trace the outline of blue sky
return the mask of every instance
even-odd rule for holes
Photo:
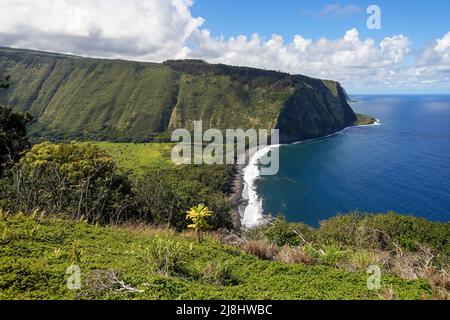
[[[427,48],[434,45],[437,39],[441,39],[444,35],[450,31],[450,1],[435,0],[423,1],[416,0],[410,1],[374,0],[366,1],[341,1],[319,0],[314,1],[296,0],[267,1],[249,0],[244,1],[230,0],[196,0],[191,10],[194,16],[200,16],[205,19],[203,26],[211,32],[212,37],[222,36],[226,38],[232,37],[240,34],[249,37],[255,33],[267,41],[274,34],[283,36],[284,40],[288,41],[298,34],[314,41],[324,38],[335,40],[341,39],[347,31],[356,28],[362,40],[369,38],[374,40],[377,44],[382,42],[384,38],[402,35],[409,39],[409,51],[398,65],[409,66],[414,64]],[[430,85],[424,85],[418,84],[393,87],[388,84],[380,86],[379,81],[373,85],[369,82],[362,86],[358,87],[353,86],[351,79],[345,80],[339,78],[354,92],[363,93],[367,92],[418,93],[432,92],[437,93],[450,93],[449,85],[441,82]],[[378,30],[369,30],[366,25],[368,15],[366,11],[369,6],[375,4],[381,8],[382,29]],[[443,82],[448,81],[448,69],[444,78]],[[353,82],[359,82],[356,77]]]
[[[202,59],[211,63],[219,63],[268,69],[339,81],[351,93],[450,93],[450,0],[390,0],[358,1],[310,0],[76,0],[13,0],[0,0],[0,46],[5,46],[67,53],[85,56],[159,62],[169,59]],[[367,7],[374,4],[381,8],[381,30],[371,30],[367,28]]]
[[[203,17],[206,21],[204,25],[214,35],[234,36],[238,34],[249,35],[257,33],[269,39],[273,33],[282,35],[289,40],[296,34],[301,34],[306,37],[314,39],[325,37],[332,39],[340,38],[348,30],[354,27],[358,29],[362,38],[369,37],[379,41],[386,37],[395,34],[403,34],[410,37],[413,48],[418,49],[423,47],[433,40],[439,38],[450,30],[450,1],[442,0],[413,1],[399,0],[341,1],[319,0],[312,1],[298,0],[281,0],[277,1],[257,0],[196,0],[192,8],[193,15]],[[366,26],[367,13],[366,8],[372,4],[377,4],[382,10],[382,30],[368,30]],[[360,8],[360,12],[320,14],[325,7],[336,4],[345,7],[349,5],[353,5]]]

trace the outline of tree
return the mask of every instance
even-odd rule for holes
[[[31,122],[32,118],[30,114],[26,113],[18,113],[14,112],[8,107],[0,106],[0,176],[2,175],[5,168],[18,160],[22,152],[28,149],[30,146],[27,136],[27,125]]]
[[[2,79],[2,77],[0,77],[0,89],[5,89],[9,88],[10,85],[9,84],[10,76],[6,76],[5,79]]]
[[[199,242],[203,241],[202,240],[202,233],[207,230],[211,228],[208,222],[208,218],[212,216],[213,212],[209,210],[209,208],[202,204],[192,207],[187,213],[186,219],[194,222],[187,227],[194,230],[197,234]]]
[[[127,219],[128,210],[131,203],[131,185],[127,177],[119,173],[116,165],[111,157],[102,149],[97,146],[90,144],[71,143],[67,144],[54,144],[45,142],[35,146],[20,159],[19,163],[13,167],[14,186],[13,203],[16,211],[30,212],[36,209],[40,209],[54,214],[64,214],[76,219],[83,217],[90,222],[117,223]]]
[[[214,213],[209,222],[214,229],[233,229],[233,222],[231,214],[232,204],[226,195],[215,190],[199,181],[192,175],[184,176],[181,171],[172,168],[168,169],[151,170],[137,180],[134,184],[133,192],[135,196],[137,213],[140,220],[147,221],[160,225],[164,225],[175,228],[177,230],[182,230],[188,228],[188,222],[186,218],[186,208],[190,208],[200,203],[206,204]]]
[[[9,108],[4,106],[0,106],[0,177],[3,177],[4,168],[16,161],[17,161],[21,153],[25,150],[29,148],[29,143],[27,137],[27,132],[26,128],[32,119],[31,115],[27,113],[15,113]],[[9,87],[9,75],[3,78],[0,74],[0,89],[5,89]]]

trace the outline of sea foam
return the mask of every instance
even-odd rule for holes
[[[279,147],[279,145],[270,145],[262,148],[256,151],[251,157],[248,165],[244,168],[243,173],[244,186],[242,196],[246,201],[247,205],[241,214],[243,226],[249,228],[256,226],[264,222],[262,206],[262,199],[258,196],[256,182],[260,177],[261,172],[259,166],[260,159],[273,149]]]

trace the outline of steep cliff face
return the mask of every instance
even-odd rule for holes
[[[0,48],[0,74],[10,74],[12,87],[0,93],[0,104],[10,105],[16,110],[29,112],[36,118],[31,132],[46,137],[121,140],[149,140],[157,134],[169,132],[176,128],[192,128],[193,121],[203,120],[204,128],[212,127],[221,129],[234,128],[279,128],[283,143],[324,136],[353,124],[356,118],[346,100],[345,93],[338,83],[270,71],[221,65],[211,65],[197,60],[179,61],[169,61],[162,64],[85,58],[40,52]]]
[[[278,118],[277,126],[280,130],[280,139],[284,142],[292,142],[321,137],[340,131],[356,122],[357,118],[353,111],[347,102],[347,98],[345,92],[339,83],[333,81],[312,79],[301,76],[296,76],[296,90],[290,97],[282,109]]]

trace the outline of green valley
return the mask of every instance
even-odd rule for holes
[[[96,59],[36,51],[0,48],[0,75],[9,75],[0,84],[0,299],[112,299],[161,300],[224,299],[240,300],[333,299],[382,299],[391,300],[448,299],[449,282],[450,225],[391,212],[374,214],[355,212],[326,219],[316,228],[300,223],[290,223],[282,215],[266,217],[267,222],[249,229],[243,227],[238,207],[243,197],[242,165],[172,165],[171,154],[174,143],[168,143],[171,130],[181,128],[192,130],[193,121],[202,120],[205,128],[280,129],[281,143],[287,143],[326,136],[351,126],[375,124],[376,118],[354,113],[347,101],[348,96],[338,82],[251,68],[209,64],[199,60],[173,60],[157,63]],[[379,286],[371,287],[370,278],[377,270],[382,278]],[[74,288],[67,284],[78,270],[81,277],[79,285]]]

